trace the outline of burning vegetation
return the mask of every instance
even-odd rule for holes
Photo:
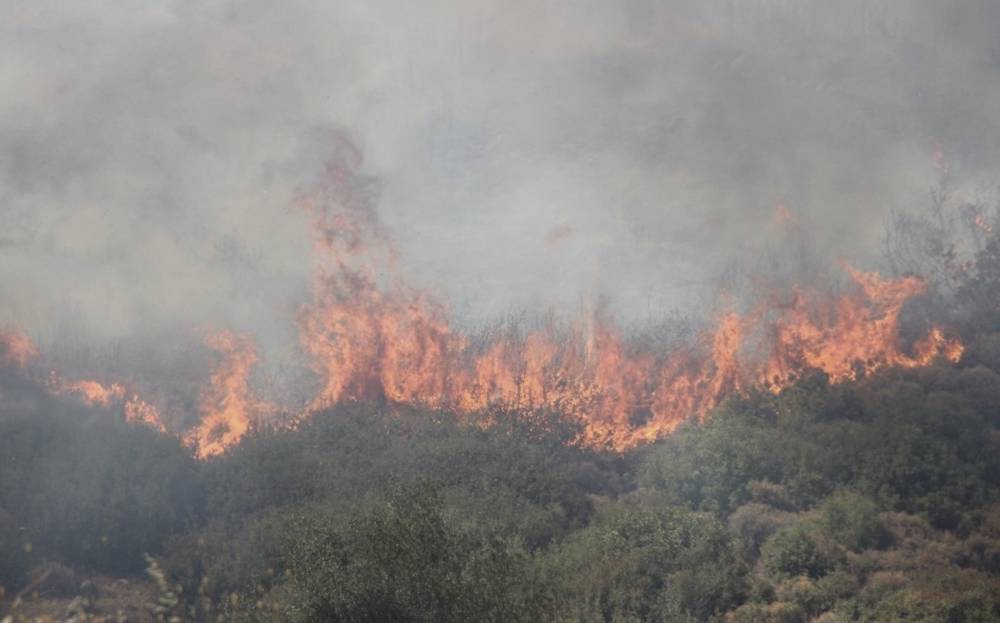
[[[227,447],[239,441],[253,423],[265,421],[268,415],[274,411],[274,407],[255,398],[249,384],[251,370],[257,359],[256,350],[252,337],[225,331],[206,336],[206,344],[221,356],[221,362],[212,373],[209,385],[201,397],[200,403],[201,423],[185,437],[185,443],[196,449],[197,456],[204,458],[222,452]]]
[[[985,623],[1000,620],[1000,116],[999,0],[698,0],[534,3],[104,2],[96,12],[64,1],[0,2],[0,583],[0,623],[328,623]]]
[[[663,438],[685,421],[702,419],[726,397],[759,388],[778,393],[804,375],[819,371],[835,383],[858,379],[887,367],[924,367],[939,359],[957,362],[964,351],[961,341],[937,325],[905,344],[900,321],[907,302],[928,292],[926,283],[916,275],[890,279],[844,266],[850,283],[839,289],[799,286],[766,292],[743,311],[721,309],[692,342],[652,346],[630,342],[607,316],[592,312],[567,325],[551,320],[536,329],[511,328],[484,335],[468,335],[452,326],[446,307],[427,293],[410,287],[392,270],[397,260],[388,235],[378,219],[360,172],[361,155],[343,139],[316,189],[296,202],[310,219],[315,261],[313,300],[299,312],[300,342],[319,380],[319,389],[303,413],[293,413],[255,395],[250,379],[257,357],[253,337],[224,330],[207,336],[204,343],[220,356],[198,402],[200,422],[182,437],[201,459],[218,454],[237,442],[256,424],[295,426],[312,412],[346,403],[383,403],[459,413],[468,422],[480,422],[495,410],[558,413],[581,424],[576,442],[620,451]],[[165,432],[168,428],[160,411],[120,383],[103,384],[93,380],[63,380],[53,372],[47,384],[52,392],[101,408],[119,407],[128,421],[143,422]],[[0,334],[0,362],[24,370],[38,351],[20,332]]]
[[[926,292],[926,284],[916,276],[892,280],[847,268],[852,285],[837,295],[796,287],[789,293],[774,293],[747,313],[725,312],[691,344],[675,345],[664,353],[628,343],[610,320],[597,316],[580,319],[567,328],[554,324],[527,332],[512,330],[476,340],[450,327],[445,308],[427,295],[398,283],[381,288],[369,274],[350,265],[356,254],[368,251],[361,242],[364,225],[352,219],[350,203],[333,202],[325,195],[322,203],[313,205],[318,254],[323,263],[316,280],[314,301],[300,313],[301,341],[322,384],[306,412],[284,420],[292,426],[309,412],[351,402],[387,403],[460,413],[470,421],[498,406],[509,411],[556,411],[582,424],[578,442],[621,450],[664,437],[687,419],[701,419],[728,395],[762,387],[777,393],[811,371],[824,372],[833,383],[854,380],[886,367],[923,367],[940,358],[957,363],[964,349],[960,341],[936,326],[908,347],[903,344],[899,320],[907,301]],[[280,424],[277,406],[254,396],[250,376],[257,359],[252,337],[224,331],[207,336],[206,344],[221,356],[199,401],[200,423],[183,437],[201,459],[219,453],[236,442],[255,424]],[[100,408],[120,407],[126,419],[168,430],[159,411],[120,383],[103,384],[93,380],[65,381],[52,372],[47,383],[52,392]],[[3,333],[3,361],[8,367],[25,368],[38,351],[22,333]]]
[[[0,367],[23,369],[27,367],[28,363],[38,356],[37,348],[29,338],[19,331],[0,331]]]
[[[0,474],[0,546],[13,554],[0,561],[0,585],[19,589],[0,612],[40,612],[50,602],[86,618],[98,604],[135,601],[125,589],[103,582],[104,600],[76,597],[48,577],[75,577],[72,569],[39,557],[39,552],[80,568],[115,574],[149,573],[153,582],[132,592],[161,594],[151,611],[155,620],[370,621],[702,620],[747,623],[866,613],[883,600],[949,621],[997,614],[998,439],[1000,332],[995,303],[1000,246],[991,230],[964,216],[978,245],[966,258],[947,245],[937,273],[951,278],[946,287],[911,274],[890,278],[843,265],[843,283],[759,287],[755,298],[722,306],[690,339],[652,340],[630,335],[603,312],[469,333],[457,327],[443,303],[402,280],[393,246],[365,193],[358,152],[345,143],[331,161],[321,184],[295,203],[309,219],[315,264],[311,298],[297,312],[300,347],[316,381],[297,408],[268,398],[253,383],[258,357],[254,335],[221,329],[203,335],[212,362],[192,404],[198,421],[189,427],[130,378],[69,378],[45,369],[46,358],[25,334],[0,331],[0,447],[12,468]],[[941,300],[957,305],[961,314],[941,314]],[[49,596],[32,602],[24,593],[37,587]]]
[[[847,267],[852,286],[835,295],[798,286],[789,293],[771,293],[748,312],[723,311],[693,344],[676,344],[662,352],[628,342],[611,320],[595,313],[562,327],[553,321],[540,329],[500,331],[488,336],[468,336],[451,326],[446,308],[427,293],[411,288],[394,275],[378,280],[379,268],[392,267],[396,256],[362,186],[359,154],[347,145],[330,162],[323,184],[298,202],[311,218],[317,269],[312,302],[299,313],[301,343],[321,381],[321,390],[310,403],[313,410],[348,402],[379,402],[455,412],[472,419],[496,406],[515,411],[557,411],[581,423],[580,443],[624,449],[665,436],[687,419],[701,419],[727,395],[761,386],[778,392],[809,371],[822,371],[834,382],[856,379],[888,366],[920,367],[942,358],[954,362],[962,355],[962,342],[936,327],[905,348],[899,322],[906,302],[926,292],[926,284],[916,276],[890,280]],[[234,414],[239,429],[246,416]]]

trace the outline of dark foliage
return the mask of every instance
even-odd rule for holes
[[[177,440],[106,413],[59,404],[36,386],[0,375],[0,578],[8,592],[22,586],[38,559],[58,560],[80,569],[132,574],[142,569],[144,552],[157,555],[189,619],[253,621],[667,621],[786,622],[893,621],[950,622],[1000,620],[1000,331],[995,298],[998,246],[983,246],[976,270],[954,286],[955,318],[968,349],[961,363],[883,372],[835,386],[821,373],[807,374],[781,393],[753,392],[726,401],[702,422],[690,422],[661,442],[620,454],[574,446],[577,426],[553,413],[490,412],[473,423],[451,415],[382,404],[347,405],[313,415],[294,430],[256,429],[223,455],[199,464]]]
[[[20,538],[41,553],[101,570],[119,573],[138,572],[143,568],[142,552],[158,552],[164,539],[194,524],[201,503],[196,462],[177,440],[144,426],[117,421],[108,414],[81,409],[70,410],[53,402],[44,407],[0,415],[0,457],[4,457],[0,477],[0,506],[6,507],[18,526],[24,527]]]

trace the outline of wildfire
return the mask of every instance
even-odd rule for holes
[[[313,301],[300,315],[301,341],[323,383],[312,409],[347,401],[380,401],[409,404],[473,415],[496,405],[529,410],[557,410],[580,421],[584,430],[581,442],[623,449],[661,437],[689,418],[704,417],[725,395],[759,385],[778,391],[809,370],[822,370],[835,382],[853,379],[887,366],[924,366],[940,356],[957,362],[963,347],[936,328],[907,352],[899,337],[900,316],[906,302],[926,290],[924,282],[914,277],[892,280],[847,268],[854,288],[834,298],[797,288],[790,303],[778,304],[771,300],[749,314],[725,313],[694,345],[669,353],[646,352],[629,346],[609,321],[599,318],[585,319],[567,331],[551,327],[524,335],[508,334],[482,344],[451,329],[445,308],[426,295],[398,283],[379,284],[362,259],[391,254],[369,211],[339,185],[350,186],[355,162],[340,160],[331,165],[335,181],[300,203],[311,213],[319,267]]]
[[[252,338],[226,331],[205,338],[210,347],[223,355],[223,360],[210,377],[210,385],[203,393],[200,405],[201,420],[199,425],[184,438],[202,459],[219,453],[242,437],[255,420],[274,411],[273,406],[254,398],[249,388],[249,373],[256,361],[255,349]],[[159,409],[120,383],[104,383],[94,380],[68,380],[53,371],[40,383],[51,395],[72,400],[100,409],[119,409],[126,421],[150,426],[165,434],[167,430]],[[38,356],[38,348],[23,334],[16,331],[2,331],[0,335],[0,368],[11,368],[23,375],[29,362]]]
[[[915,277],[891,279],[845,267],[852,284],[837,294],[799,287],[782,296],[772,295],[748,312],[723,312],[696,340],[665,352],[628,341],[608,318],[594,313],[569,324],[552,321],[534,330],[511,329],[488,336],[469,336],[451,327],[445,306],[394,277],[395,253],[363,189],[371,186],[358,174],[362,155],[345,140],[333,157],[317,190],[296,202],[311,219],[316,266],[312,301],[299,312],[300,342],[319,379],[319,390],[303,414],[348,401],[373,401],[449,410],[481,423],[493,407],[559,412],[581,423],[581,443],[623,450],[664,436],[688,419],[702,418],[726,396],[760,386],[777,393],[811,370],[823,371],[833,383],[857,379],[883,368],[925,366],[940,358],[958,362],[964,346],[936,326],[908,347],[900,337],[900,318],[907,301],[926,292],[927,284]],[[199,399],[200,423],[183,438],[201,459],[216,455],[240,440],[254,424],[273,416],[278,408],[254,395],[249,381],[258,357],[252,336],[225,331],[205,337],[205,343],[221,357]],[[67,381],[53,374],[48,384],[52,392],[103,408],[121,408],[128,421],[143,422],[165,432],[158,410],[118,383],[104,384],[91,380]],[[22,333],[0,331],[0,368],[25,369],[38,351]],[[786,224],[794,219],[786,207],[779,204],[775,219]],[[570,234],[569,228],[550,231],[550,243]]]
[[[250,373],[257,360],[256,349],[251,336],[225,331],[205,337],[206,344],[222,356],[221,364],[212,372],[208,388],[203,392],[200,403],[201,420],[199,425],[185,437],[185,442],[194,449],[199,458],[206,458],[220,453],[243,437],[254,422],[273,411],[273,406],[254,398],[249,385]]]
[[[73,399],[87,405],[105,409],[121,408],[126,421],[149,425],[161,432],[167,432],[158,410],[134,393],[129,393],[123,385],[115,383],[105,385],[93,380],[69,381],[52,371],[42,384],[52,395]],[[39,351],[32,341],[20,331],[0,331],[0,368],[14,369],[19,375],[26,376],[30,373],[26,370],[29,363],[39,356]]]
[[[0,368],[8,368],[23,369],[34,359],[38,356],[38,351],[31,339],[19,331],[9,330],[0,330]]]
[[[961,342],[945,339],[940,329],[934,328],[929,335],[914,346],[914,355],[903,353],[899,341],[899,321],[903,307],[908,300],[926,291],[926,284],[915,276],[894,280],[885,280],[875,273],[865,273],[846,267],[856,286],[855,291],[832,300],[798,290],[794,294],[792,304],[784,309],[770,324],[773,337],[769,359],[758,380],[778,389],[786,385],[803,371],[811,369],[823,370],[834,382],[851,380],[886,366],[916,367],[929,364],[940,355],[957,362],[962,352]]]
[[[382,293],[367,282],[356,283],[352,296],[338,296],[324,290],[302,317],[303,341],[325,383],[314,408],[351,400],[383,400],[473,414],[498,404],[518,409],[556,409],[584,423],[584,441],[622,449],[663,436],[688,418],[702,417],[726,395],[758,384],[779,392],[808,370],[822,370],[834,382],[850,380],[888,366],[916,367],[928,364],[940,356],[957,362],[963,347],[936,327],[907,353],[899,341],[899,320],[905,302],[926,288],[919,279],[884,280],[874,274],[850,271],[855,289],[832,300],[799,289],[787,307],[768,308],[743,315],[728,312],[693,347],[666,354],[635,352],[607,322],[596,322],[590,332],[579,326],[567,334],[551,330],[500,338],[479,352],[471,352],[468,339],[450,330],[441,308],[406,292]]]
[[[140,398],[137,394],[128,392],[123,385],[116,383],[105,385],[94,380],[66,381],[53,374],[48,383],[56,394],[72,397],[86,404],[96,407],[108,409],[120,406],[127,422],[144,424],[162,432],[167,432],[159,411],[156,407]]]
[[[53,379],[51,384],[56,386],[59,393],[72,396],[90,405],[108,408],[114,403],[125,401],[125,388],[119,384],[103,385],[95,381],[86,380],[82,381],[68,382]]]

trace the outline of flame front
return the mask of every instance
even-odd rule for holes
[[[148,425],[162,432],[167,432],[157,408],[141,399],[137,394],[128,392],[123,385],[116,383],[106,385],[93,380],[84,380],[70,381],[52,371],[42,385],[53,395],[73,399],[87,405],[104,409],[121,408],[126,421]],[[28,337],[19,331],[0,331],[0,368],[14,369],[21,376],[29,377],[28,364],[40,356],[38,349]]]
[[[810,370],[824,371],[833,383],[851,380],[889,366],[913,367],[927,365],[940,356],[955,362],[962,356],[962,345],[935,327],[907,353],[900,344],[899,321],[905,302],[926,289],[918,279],[884,280],[871,273],[851,272],[856,288],[832,300],[797,290],[790,305],[746,314],[726,313],[693,346],[668,353],[651,353],[627,347],[624,339],[608,322],[597,322],[589,332],[581,326],[564,333],[553,329],[498,338],[482,348],[470,349],[470,340],[449,329],[442,309],[415,296],[401,298],[375,290],[372,283],[361,284],[351,297],[322,292],[302,316],[303,342],[324,382],[314,409],[344,401],[381,400],[473,414],[496,404],[517,409],[554,409],[576,418],[584,425],[584,442],[622,449],[662,437],[686,419],[703,416],[725,396],[757,385],[779,391]]]
[[[135,394],[128,391],[125,386],[117,383],[105,384],[92,380],[71,381],[63,379],[54,373],[51,373],[48,384],[53,394],[72,398],[91,406],[106,409],[121,408],[125,421],[147,425],[161,432],[168,432],[158,409]]]
[[[485,342],[471,339],[452,329],[445,308],[430,297],[394,281],[380,284],[373,274],[373,258],[394,257],[383,234],[364,203],[342,186],[350,187],[354,162],[331,165],[330,182],[299,203],[311,214],[318,265],[313,302],[300,313],[301,341],[323,383],[312,409],[347,401],[386,401],[475,415],[495,405],[524,410],[554,409],[580,421],[584,430],[580,442],[623,449],[662,437],[687,419],[704,417],[726,395],[760,385],[778,391],[809,370],[822,370],[834,382],[850,380],[888,366],[914,367],[928,364],[940,356],[957,362],[963,347],[936,327],[907,353],[900,341],[900,316],[907,301],[927,290],[924,281],[914,277],[892,280],[847,268],[854,287],[835,297],[798,288],[786,304],[770,300],[749,314],[725,313],[692,345],[663,354],[629,346],[609,321],[586,317],[568,330],[549,327],[526,334],[510,332]]]
[[[107,408],[118,402],[125,401],[125,390],[123,386],[118,384],[113,384],[106,386],[96,381],[87,380],[70,382],[53,378],[51,384],[56,387],[58,393],[72,396],[92,406]]]
[[[832,299],[796,290],[791,304],[779,310],[779,314],[770,322],[773,339],[769,360],[757,380],[778,389],[787,385],[805,370],[814,369],[823,371],[835,382],[852,380],[886,366],[916,367],[927,365],[940,356],[956,362],[964,349],[959,341],[947,339],[939,328],[933,328],[927,336],[914,345],[912,356],[901,351],[899,336],[900,316],[906,301],[927,291],[925,282],[915,276],[894,280],[885,280],[875,273],[865,273],[846,267],[847,271],[856,285],[855,291]]]
[[[567,326],[553,321],[529,332],[513,328],[485,336],[467,336],[452,327],[444,306],[394,276],[395,253],[364,192],[365,180],[358,173],[361,154],[345,141],[334,156],[318,189],[297,203],[310,216],[316,261],[313,299],[299,313],[300,342],[320,380],[318,392],[301,415],[347,401],[372,401],[448,410],[482,423],[492,407],[559,412],[581,423],[581,443],[623,450],[664,436],[688,419],[702,418],[726,396],[760,386],[778,392],[812,369],[824,372],[832,382],[854,380],[885,367],[920,367],[940,358],[958,362],[964,346],[936,326],[907,349],[900,336],[901,315],[907,302],[928,289],[916,276],[891,280],[845,267],[853,285],[837,295],[798,287],[782,298],[771,296],[751,312],[723,312],[696,340],[665,352],[626,340],[609,319],[592,313]],[[277,407],[256,397],[249,384],[257,356],[251,336],[225,331],[208,336],[205,344],[222,356],[199,400],[200,423],[183,438],[201,459],[216,455],[239,441],[254,424],[274,415]],[[158,410],[119,384],[64,380],[54,375],[48,384],[52,392],[103,408],[121,405],[126,418],[165,430]],[[0,366],[23,374],[38,351],[22,333],[0,331]],[[789,222],[792,214],[779,205],[778,221]]]

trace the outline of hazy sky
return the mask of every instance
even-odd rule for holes
[[[1000,157],[1000,3],[993,0],[736,0],[336,2],[304,1],[7,0],[0,4],[0,324],[16,324],[41,337],[76,331],[100,339],[125,337],[160,327],[228,325],[277,341],[292,335],[292,315],[309,290],[308,236],[304,216],[288,208],[294,194],[316,180],[333,136],[346,131],[365,155],[364,170],[380,182],[379,212],[399,246],[402,270],[417,284],[434,289],[460,315],[476,319],[524,307],[571,307],[592,296],[609,295],[630,313],[684,306],[721,266],[785,235],[774,211],[783,203],[822,255],[872,263],[887,210],[922,203],[935,176],[932,154],[939,148],[970,188],[990,185]]]

